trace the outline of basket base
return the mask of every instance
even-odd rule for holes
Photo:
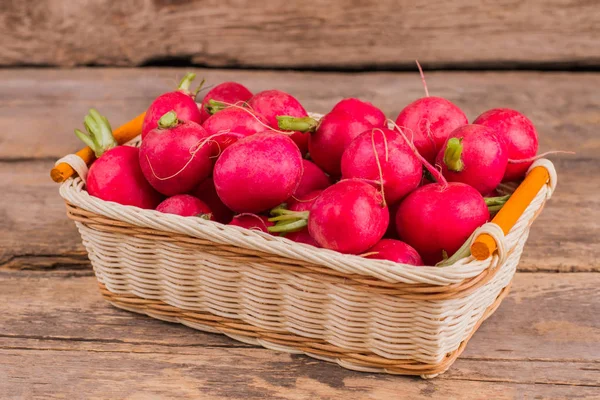
[[[407,360],[391,360],[372,353],[358,353],[349,351],[321,340],[304,337],[283,331],[278,332],[261,329],[240,320],[221,317],[208,313],[184,310],[157,300],[151,300],[128,294],[117,294],[110,291],[103,284],[99,283],[101,293],[106,300],[116,307],[138,313],[145,314],[154,318],[170,322],[180,323],[195,329],[212,333],[220,333],[247,344],[259,345],[269,349],[297,354],[303,354],[318,359],[336,363],[345,368],[365,372],[384,373],[406,375],[418,375],[424,378],[432,378],[446,371],[461,354],[469,340],[484,320],[488,318],[498,307],[510,289],[510,284],[501,291],[492,305],[488,307],[467,338],[461,343],[457,349],[447,354],[441,362],[436,364],[429,364]]]

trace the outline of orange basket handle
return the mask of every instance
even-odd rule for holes
[[[144,112],[133,119],[113,131],[113,136],[119,144],[124,144],[141,134],[143,121],[146,113]],[[75,174],[75,170],[67,163],[64,162],[59,164],[52,169],[50,174],[53,181],[59,183],[63,182]],[[94,161],[95,157],[94,152],[89,147],[85,147],[74,154],[79,157],[89,166]]]
[[[506,236],[543,186],[549,183],[551,176],[550,168],[554,171],[549,160],[538,160],[534,166],[529,172],[524,180],[518,187],[506,203],[500,210],[493,219],[492,222],[500,227]],[[497,245],[492,236],[486,233],[483,233],[476,237],[470,248],[472,255],[478,260],[484,260],[491,256],[497,249]],[[555,186],[555,181],[550,183]]]

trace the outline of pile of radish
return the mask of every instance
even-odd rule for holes
[[[117,146],[107,119],[92,109],[84,122],[87,132],[76,130],[76,134],[95,152],[97,159],[90,168],[87,181],[88,194],[108,201],[193,218],[200,218],[281,236],[297,242],[350,254],[414,265],[434,265],[453,255],[478,227],[486,223],[502,203],[498,199],[504,182],[521,180],[536,157],[538,145],[536,129],[528,118],[515,110],[500,108],[484,112],[471,123],[458,106],[443,98],[426,95],[401,109],[395,121],[387,119],[380,109],[368,102],[354,98],[343,99],[319,120],[310,117],[300,102],[290,94],[277,90],[267,90],[253,94],[238,82],[226,82],[213,87],[200,103],[195,101],[200,89],[190,90],[195,74],[186,74],[177,90],[158,96],[148,108],[143,125],[141,147]]]

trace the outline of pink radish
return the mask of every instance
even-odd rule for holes
[[[514,181],[522,179],[533,160],[522,162],[513,163],[510,161],[515,161],[533,159],[537,152],[538,148],[538,136],[535,128],[532,122],[522,114],[514,110],[503,108],[497,108],[485,112],[475,119],[474,124],[483,125],[495,131],[505,142],[507,146],[509,163],[504,174],[503,181]]]
[[[245,213],[234,216],[229,225],[238,226],[242,227],[247,229],[261,231],[269,234],[268,228],[274,225],[273,223],[268,220],[268,217],[249,213]]]
[[[303,166],[303,174],[299,184],[293,194],[294,197],[299,197],[316,190],[323,189],[331,185],[330,179],[320,168],[310,161],[306,160],[302,160]]]
[[[212,139],[212,152],[213,156],[220,155],[229,146],[240,138],[268,130],[269,127],[266,121],[262,116],[254,114],[251,110],[240,106],[233,106],[222,110],[208,118],[202,125]]]
[[[193,94],[190,90],[190,85],[197,75],[193,73],[187,73],[181,81],[176,91],[163,94],[154,100],[146,112],[142,127],[142,140],[152,130],[156,128],[159,119],[166,113],[170,111],[175,111],[180,120],[194,122],[200,124],[202,121],[201,114],[195,101],[196,94],[204,82],[201,83],[199,88]]]
[[[400,133],[384,128],[373,128],[361,134],[353,140],[343,153],[341,162],[342,178],[346,179],[353,178],[363,179],[382,186],[387,204],[394,204],[410,192],[418,187],[422,176],[422,163],[415,155]]]
[[[201,104],[200,110],[201,118],[201,122],[203,122],[213,114],[208,111],[209,101],[211,100],[228,104],[236,104],[248,101],[253,95],[246,87],[236,82],[223,82],[207,92]]]
[[[360,116],[375,128],[382,128],[386,127],[386,119],[385,115],[381,110],[370,103],[356,98],[346,98],[336,104],[331,111],[343,111],[355,116]]]
[[[327,173],[338,178],[341,174],[341,160],[343,152],[356,136],[371,128],[370,124],[360,117],[354,116],[344,111],[332,111],[326,115],[319,121],[309,118],[295,118],[284,116],[278,117],[279,127],[284,130],[291,130],[305,132],[310,132],[309,143],[309,152],[314,163]]]
[[[255,94],[248,102],[248,106],[256,113],[264,117],[270,126],[275,129],[279,129],[278,125],[277,116],[306,117],[308,116],[307,112],[298,100],[289,94],[278,90],[267,90]],[[301,132],[295,132],[291,135],[291,139],[296,143],[302,154],[306,153],[308,149],[308,143],[309,135]]]
[[[192,191],[192,195],[203,201],[212,210],[213,218],[215,221],[226,224],[230,222],[234,214],[221,200],[218,196],[215,188],[213,178],[210,177],[205,179],[202,183]]]
[[[317,247],[321,247],[310,235],[308,231],[308,229],[302,229],[302,230],[285,234],[285,238],[286,238],[293,241],[298,243],[302,243],[310,245]]]
[[[507,168],[508,156],[506,145],[502,139],[491,129],[481,125],[465,125],[452,132],[448,140],[437,155],[436,165],[441,166],[443,174],[448,181],[465,183],[477,189],[481,194],[486,195],[493,191],[501,181]]]
[[[453,255],[471,235],[474,230],[490,219],[489,211],[481,194],[471,186],[459,182],[445,183],[433,183],[420,187],[411,193],[400,203],[396,216],[396,226],[400,239],[416,249],[427,265],[433,265],[447,256]],[[444,177],[437,176],[438,182]]]
[[[217,193],[227,207],[237,212],[247,212],[254,213],[267,210],[282,203],[291,196],[298,185],[302,175],[302,157],[295,143],[288,137],[282,134],[265,132],[241,139],[226,149],[217,161],[214,168],[213,177]],[[214,118],[227,110],[214,114]]]
[[[398,127],[411,139],[419,152],[430,164],[433,164],[440,149],[446,141],[450,133],[460,126],[468,124],[468,119],[461,109],[449,101],[443,98],[431,96],[429,94],[423,71],[419,63],[417,62],[426,96],[415,101],[404,108],[399,114],[395,122]]]
[[[147,209],[154,209],[163,198],[145,179],[139,164],[139,151],[136,147],[124,146],[119,146],[113,137],[111,128],[106,118],[100,115],[95,109],[91,109],[84,122],[88,134],[79,130],[75,130],[76,135],[87,145],[92,149],[98,159],[91,165],[87,178],[87,190],[90,195],[106,201],[110,201],[125,205],[129,205]]]
[[[174,111],[165,114],[158,122],[158,127],[147,134],[140,147],[140,165],[145,177],[154,188],[163,194],[169,196],[186,193],[193,189],[210,174],[212,167],[212,162],[210,158],[211,149],[206,139],[207,133],[200,125],[193,122],[180,121]]]
[[[452,131],[461,126],[466,125],[468,121],[465,115],[456,105],[445,99],[438,97],[426,97],[414,101],[403,109],[398,116],[395,122],[402,129],[408,137],[412,139],[416,147],[423,157],[430,163],[434,163],[436,157],[439,150],[443,145]]]
[[[390,239],[383,239],[368,250],[365,256],[366,258],[375,259],[380,259],[393,261],[399,263],[417,266],[424,265],[421,257],[415,249],[402,241]]]
[[[345,253],[359,254],[366,251],[381,239],[386,231],[389,221],[389,215],[387,207],[383,206],[383,197],[374,187],[360,180],[352,179],[350,180],[343,180],[324,190],[314,203],[310,211],[308,219],[308,227],[310,235],[322,247]]]
[[[193,196],[185,194],[180,194],[168,198],[159,204],[156,208],[156,210],[164,213],[174,214],[186,217],[193,216],[201,217],[207,219],[212,219],[212,214],[210,209],[207,204],[206,204],[199,199]]]

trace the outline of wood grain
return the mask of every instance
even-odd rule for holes
[[[187,69],[102,69],[44,70],[27,69],[23,70],[0,70],[0,124],[11,129],[0,130],[0,159],[58,158],[69,152],[77,150],[81,145],[73,133],[74,128],[81,128],[83,119],[89,108],[94,107],[109,118],[115,127],[141,113],[157,95],[174,89]],[[600,143],[597,132],[600,127],[600,118],[597,107],[600,102],[600,74],[590,73],[571,74],[567,73],[508,72],[494,73],[433,72],[426,73],[430,94],[450,99],[462,108],[471,120],[487,109],[498,107],[510,107],[521,111],[531,118],[540,132],[540,151],[555,150],[571,150],[577,153],[576,158],[598,158]],[[423,96],[423,89],[417,73],[311,73],[260,71],[233,71],[196,69],[198,76],[205,76],[209,84],[216,84],[228,80],[238,80],[255,92],[275,88],[289,92],[298,98],[308,110],[324,113],[343,97],[359,97],[377,104],[390,118],[395,119],[399,111],[410,102]]]
[[[106,69],[30,70],[0,70],[0,124],[11,128],[0,130],[0,215],[0,230],[7,233],[0,236],[0,268],[22,269],[57,267],[76,268],[89,265],[74,226],[65,217],[57,186],[49,181],[48,172],[54,160],[81,147],[71,130],[81,126],[82,117],[92,105],[109,117],[115,127],[142,111],[155,96],[174,87],[185,69]],[[439,72],[427,74],[431,93],[449,98],[462,107],[471,119],[487,108],[503,106],[519,109],[531,117],[540,130],[540,152],[555,149],[575,151],[577,155],[554,157],[559,174],[559,189],[534,226],[520,266],[521,270],[538,271],[600,271],[600,249],[595,239],[600,233],[599,202],[596,195],[600,180],[596,172],[600,167],[600,143],[597,132],[600,128],[597,106],[600,102],[600,74],[536,73],[477,73]],[[197,70],[212,83],[238,79],[254,91],[276,87],[294,94],[312,111],[326,112],[342,97],[359,96],[376,104],[392,117],[406,104],[424,94],[416,73],[302,73],[292,72]]]
[[[404,68],[418,58],[427,65],[444,66],[501,66],[552,64],[573,65],[599,65],[600,49],[597,45],[597,27],[600,21],[594,1],[568,0],[515,2],[507,0],[477,4],[464,0],[456,2],[420,2],[383,0],[322,2],[314,0],[302,2],[271,0],[267,2],[241,3],[235,0],[207,1],[133,0],[114,3],[108,0],[89,0],[74,2],[66,0],[4,0],[0,17],[0,65],[54,65],[58,66],[93,65],[137,66],[153,62],[166,63],[174,61],[219,67],[370,68]]]
[[[422,381],[414,378],[352,372],[324,362],[239,344],[223,336],[201,333],[185,327],[158,321],[111,307],[100,298],[93,277],[66,278],[58,273],[45,274],[0,271],[0,303],[12,305],[3,314],[5,322],[0,325],[0,377],[0,388],[4,398],[26,398],[36,396],[47,398],[143,398],[166,396],[184,398],[276,398],[287,399],[320,398],[386,398],[402,393],[409,398],[455,399],[484,398],[595,398],[600,384],[600,321],[595,317],[600,311],[598,302],[589,301],[600,283],[599,274],[517,274],[513,292],[473,338],[464,354],[447,373],[432,381]]]

